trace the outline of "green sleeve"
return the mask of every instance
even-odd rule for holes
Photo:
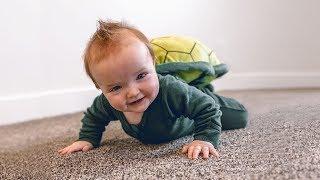
[[[84,114],[84,116],[82,120],[82,127],[80,130],[79,135],[79,139],[77,140],[82,140],[90,142],[95,147],[99,147],[103,132],[105,131],[105,126],[107,126],[108,125],[110,121],[115,119],[113,115],[112,114],[111,108],[108,102],[104,96],[103,93],[95,98],[93,104],[87,110]]]
[[[211,142],[216,148],[218,147],[221,130],[221,117],[222,113],[219,109],[219,105],[215,102],[213,98],[194,87],[182,82],[175,78],[172,75],[164,85],[164,86],[168,87],[166,91],[167,96],[166,101],[167,108],[171,111],[170,113],[175,115],[178,119],[181,116],[185,116],[189,118],[194,120],[195,129],[194,134],[194,139],[199,140]]]

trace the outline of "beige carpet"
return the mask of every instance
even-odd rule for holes
[[[80,125],[81,113],[71,114],[0,127],[0,179],[320,179],[320,89],[306,90],[266,90],[244,91],[224,91],[219,94],[232,97],[242,102],[249,109],[249,123],[246,129],[223,131],[219,148],[220,158],[205,160],[201,159],[193,160],[187,159],[180,151],[183,144],[192,141],[192,136],[179,139],[166,144],[154,145],[144,145],[123,133],[118,122],[112,123],[108,126],[105,134],[103,146],[87,153],[76,153],[69,156],[60,157],[56,151],[60,148],[69,144],[76,138]]]

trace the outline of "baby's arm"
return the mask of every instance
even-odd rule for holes
[[[220,132],[221,134],[221,118],[220,120],[222,114],[219,106],[211,97],[197,89],[193,87],[188,87],[190,88],[189,92],[190,96],[189,103],[187,106],[187,113],[190,118],[194,120],[195,126],[194,141],[184,147],[183,152],[188,152],[188,158],[192,159],[196,159],[201,152],[204,159],[208,159],[210,153],[216,157],[219,157],[219,154],[215,147],[218,147]]]
[[[199,91],[192,96],[194,96],[193,101],[190,97],[189,102],[189,108],[187,113],[190,118],[193,119],[195,124],[194,141],[189,144],[185,145],[182,150],[182,153],[187,153],[188,158],[193,159],[197,159],[201,152],[204,159],[209,158],[209,153],[216,157],[219,157],[219,154],[215,147],[218,147],[219,138],[221,130],[221,121],[220,123],[221,112],[218,105],[214,101],[212,98]],[[199,93],[199,96],[196,96],[197,93]]]
[[[112,115],[109,115],[112,113],[108,113],[108,106],[107,101],[103,95],[102,93],[100,96],[96,97],[93,103],[90,108],[89,107],[85,113],[84,112],[85,115],[82,120],[82,128],[80,129],[79,136],[78,140],[70,145],[58,151],[61,155],[68,154],[78,151],[88,151],[100,145],[101,138],[106,126],[108,125],[111,119],[114,119]]]
[[[202,152],[204,158],[207,158],[209,154],[213,154],[214,156],[218,157],[219,155],[215,148],[219,147],[218,146],[220,133],[221,133],[221,113],[219,105],[215,102],[213,98],[194,87],[182,82],[177,81],[173,78],[167,86],[170,87],[170,91],[168,93],[168,105],[170,108],[172,113],[178,117],[185,116],[194,121],[195,130],[194,131],[194,141],[183,148],[182,152],[184,153],[188,152],[188,157],[192,159],[197,158],[200,152]]]
[[[195,125],[194,141],[184,146],[182,152],[184,153],[188,152],[188,158],[193,159],[197,159],[200,153],[202,156],[205,159],[209,158],[209,153],[216,157],[219,157],[219,154],[215,147],[218,147],[221,130],[221,117],[222,113],[221,113],[219,105],[215,103],[215,102],[211,97],[204,93],[199,91],[199,97],[194,99],[195,105],[190,104],[190,113],[191,111],[190,117],[194,116],[193,117]],[[199,99],[203,99],[200,102]]]

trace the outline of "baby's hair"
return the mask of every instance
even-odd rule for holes
[[[140,40],[147,47],[151,57],[154,61],[154,53],[149,41],[145,35],[140,31],[136,28],[130,25],[125,22],[120,22],[108,20],[108,21],[99,20],[97,29],[87,44],[84,54],[84,64],[87,75],[91,78],[97,89],[100,89],[97,83],[93,77],[90,68],[93,64],[96,64],[114,52],[116,48],[120,46],[121,40],[126,34],[122,32],[125,30]]]

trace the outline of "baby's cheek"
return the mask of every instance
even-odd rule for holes
[[[157,77],[154,77],[150,87],[150,92],[151,90],[152,94],[155,94],[153,95],[157,94],[157,93],[159,89],[159,83]]]
[[[125,107],[125,101],[123,100],[120,99],[122,98],[113,97],[109,97],[107,98],[111,106],[116,109],[120,111],[123,111]]]

